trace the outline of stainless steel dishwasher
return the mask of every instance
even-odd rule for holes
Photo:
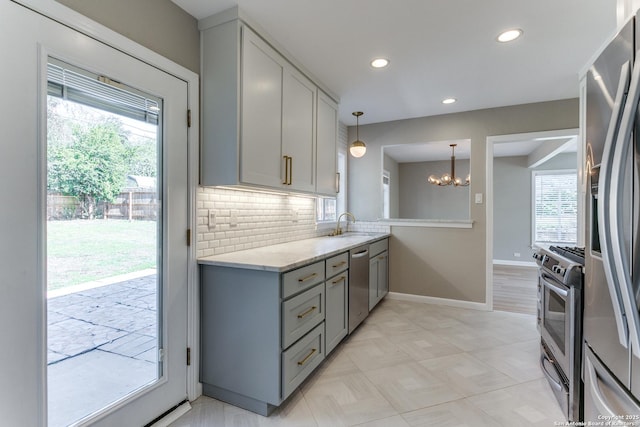
[[[365,245],[352,249],[350,253],[349,278],[349,321],[348,330],[349,334],[366,318],[369,312],[368,308],[369,276],[369,246]]]

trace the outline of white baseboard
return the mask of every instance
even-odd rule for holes
[[[494,265],[502,265],[513,266],[532,267],[537,267],[536,263],[532,261],[520,261],[504,260],[494,259],[493,262]]]
[[[484,311],[490,311],[490,309],[486,303],[480,303],[468,301],[457,300],[442,298],[394,292],[388,292],[388,298],[392,299],[422,303],[440,305]]]
[[[173,411],[166,415],[161,419],[154,423],[151,427],[168,427],[172,423],[185,414],[192,408],[189,402],[187,401],[175,408]]]

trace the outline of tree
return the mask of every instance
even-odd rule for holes
[[[109,120],[89,126],[72,125],[71,141],[65,143],[51,144],[48,148],[48,190],[57,191],[63,194],[76,196],[80,202],[84,215],[88,218],[94,218],[96,205],[98,201],[112,202],[121,191],[124,186],[129,164],[127,153],[127,149],[124,144],[122,127],[117,121]]]

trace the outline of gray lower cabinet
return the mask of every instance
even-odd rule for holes
[[[326,269],[328,278],[325,284],[326,314],[325,319],[326,341],[326,354],[328,355],[342,340],[348,333],[348,266],[349,254],[347,252],[326,260]],[[329,277],[332,273],[334,277]]]
[[[332,349],[347,335],[348,252],[285,273],[201,264],[201,358],[200,377],[204,394],[266,416],[282,403],[325,358],[328,348]]]
[[[388,239],[383,239],[370,245],[369,278],[369,310],[371,311],[386,295],[389,289],[388,272]]]

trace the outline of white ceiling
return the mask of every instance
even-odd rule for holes
[[[340,120],[348,125],[355,125],[352,111],[362,111],[361,124],[552,100],[578,97],[578,73],[615,30],[616,0],[302,0],[171,0],[199,19],[238,5],[304,66],[340,97]],[[520,27],[525,33],[520,39],[508,44],[499,44],[494,40],[501,30]],[[378,55],[390,59],[390,66],[382,70],[371,69],[369,61]],[[440,104],[445,97],[456,97],[458,102],[448,105]]]
[[[450,160],[452,152],[450,144],[456,144],[455,151],[456,159],[470,159],[470,139],[457,140],[407,144],[384,146],[384,153],[400,163]],[[514,137],[514,140],[495,143],[493,147],[494,157],[504,157],[527,156],[540,149],[541,145],[554,143],[553,148],[562,147],[554,151],[554,155],[573,152],[577,152],[577,134],[571,135],[570,131],[561,130],[556,132],[545,132],[553,135],[542,138],[520,138]]]

